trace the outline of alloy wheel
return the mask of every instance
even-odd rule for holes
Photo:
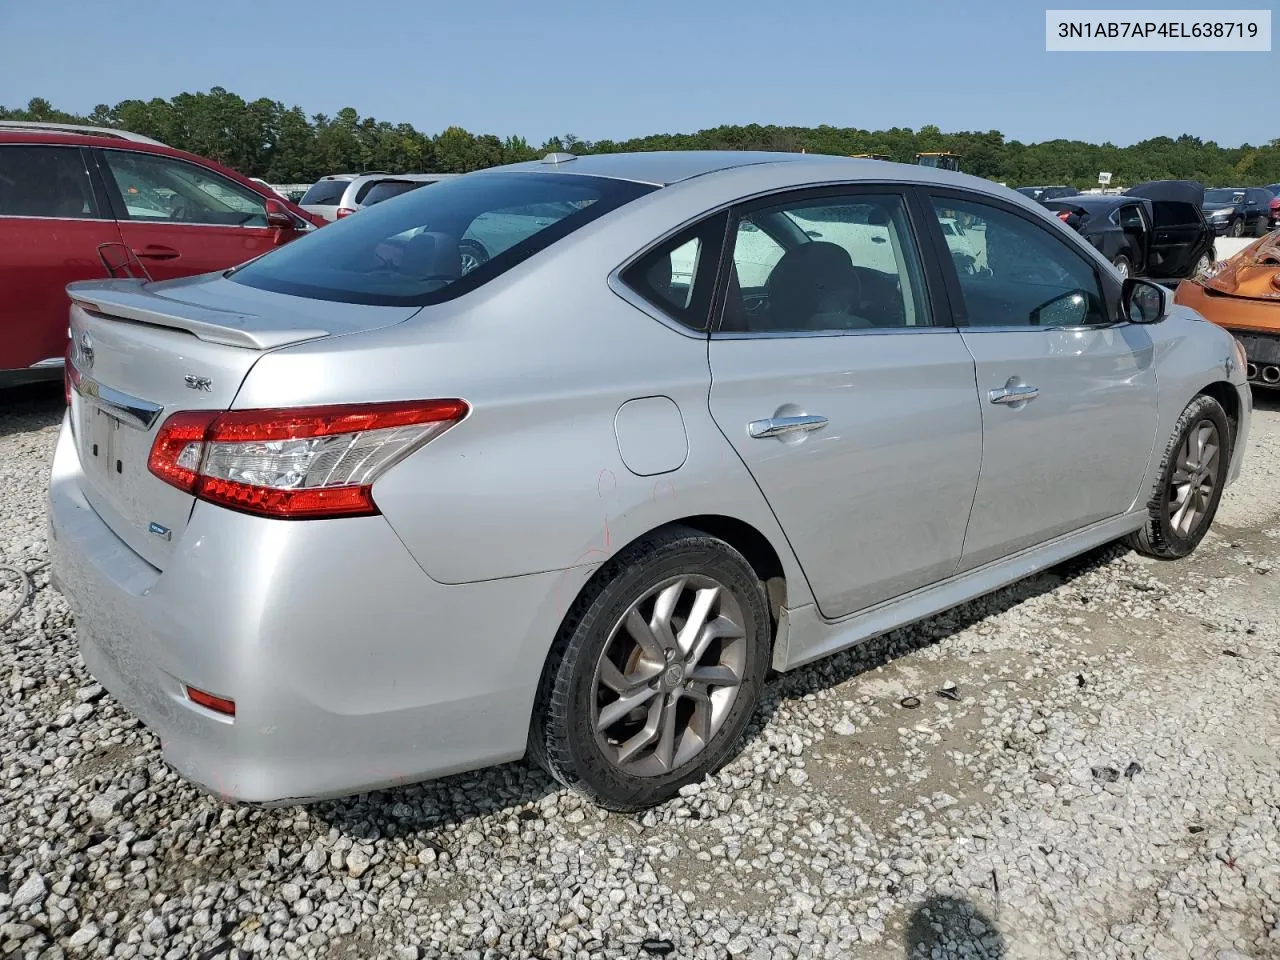
[[[1179,450],[1170,482],[1168,505],[1170,524],[1175,532],[1182,536],[1187,536],[1198,527],[1208,513],[1218,480],[1220,444],[1218,428],[1208,419],[1198,422],[1187,434]]]
[[[739,693],[747,665],[748,644],[742,608],[730,590],[709,576],[687,575],[663,581],[632,604],[614,626],[595,669],[591,692],[592,726],[597,744],[608,761],[622,772],[639,777],[662,776],[682,766],[706,749],[723,725]]]

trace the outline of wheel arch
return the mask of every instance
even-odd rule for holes
[[[1226,381],[1212,381],[1197,392],[1196,396],[1209,396],[1219,403],[1226,414],[1230,430],[1231,449],[1233,457],[1237,439],[1239,435],[1241,408],[1239,395],[1236,386]]]
[[[642,540],[664,530],[681,527],[693,529],[722,540],[743,555],[760,579],[766,590],[775,636],[782,609],[786,604],[788,579],[782,556],[770,539],[753,524],[732,516],[717,514],[699,514],[670,519],[646,529],[619,545],[610,555],[610,560],[620,555]],[[568,605],[570,611],[579,598],[595,588],[608,562],[604,560],[596,571],[584,582]],[[570,615],[566,610],[565,619]]]

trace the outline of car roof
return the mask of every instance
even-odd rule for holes
[[[96,136],[112,140],[166,146],[162,142],[127,130],[90,125],[32,121],[0,120],[0,133],[23,132],[64,138],[68,136]]]
[[[1013,191],[972,175],[913,164],[831,155],[787,152],[694,150],[690,151],[653,151],[575,156],[568,154],[552,154],[542,159],[488,168],[468,175],[513,171],[535,173],[572,174],[626,180],[660,186],[667,186],[699,177],[740,168],[770,164],[789,164],[794,166],[798,180],[896,180],[993,189],[1026,200]]]

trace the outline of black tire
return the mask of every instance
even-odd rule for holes
[[[1233,221],[1229,229],[1229,235],[1234,238],[1238,238],[1243,235],[1244,229],[1243,219],[1239,218]]]
[[[673,527],[655,532],[632,545],[602,567],[584,593],[572,605],[552,647],[542,676],[531,723],[529,753],[552,777],[607,809],[623,812],[643,809],[670,799],[683,785],[700,780],[720,767],[734,753],[755,710],[771,660],[771,621],[765,588],[747,560],[726,542],[691,528]],[[620,768],[602,749],[592,728],[596,670],[616,625],[639,598],[671,578],[693,574],[712,578],[732,594],[742,615],[746,646],[741,684],[723,720],[701,751],[665,774],[638,776]]]
[[[1191,276],[1196,277],[1204,275],[1213,265],[1215,261],[1213,248],[1211,250],[1201,255],[1201,256],[1193,268]]]
[[[1121,273],[1122,277],[1128,278],[1133,275],[1132,265],[1126,255],[1118,255],[1112,262],[1116,269]]]
[[[1234,439],[1227,416],[1221,405],[1212,397],[1200,394],[1190,403],[1178,420],[1172,437],[1163,454],[1156,487],[1148,504],[1148,516],[1144,527],[1129,536],[1128,544],[1139,553],[1159,559],[1176,559],[1187,556],[1196,548],[1210,527],[1218,507],[1229,467]],[[1179,453],[1192,431],[1207,422],[1213,425],[1220,439],[1216,464],[1212,473],[1213,487],[1205,511],[1188,530],[1180,532],[1173,525],[1174,492],[1173,485]]]
[[[1254,230],[1254,237],[1260,237],[1265,236],[1268,232],[1268,221],[1266,217],[1259,217]]]
[[[463,266],[462,271],[464,275],[479,266],[485,263],[490,259],[490,255],[484,246],[477,241],[469,240],[462,240],[459,244],[459,250]]]

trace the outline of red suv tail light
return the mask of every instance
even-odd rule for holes
[[[356,209],[343,207],[339,207],[336,212],[336,217],[340,219],[353,214],[357,212]]]
[[[464,400],[448,399],[370,404],[235,411],[182,411],[169,416],[161,427],[152,446],[148,464],[151,474],[196,497],[241,512],[284,519],[307,519],[378,514],[371,492],[374,481],[387,469],[464,418],[470,408]]]

